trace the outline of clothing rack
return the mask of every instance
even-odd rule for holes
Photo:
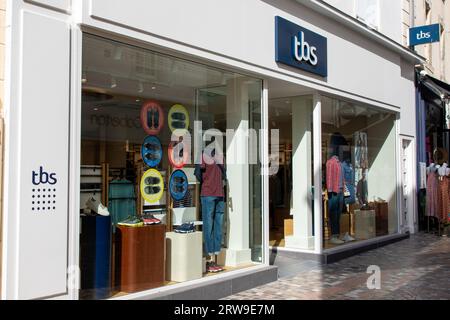
[[[447,219],[443,219],[439,212],[437,215],[430,215],[428,211],[429,206],[428,201],[430,200],[428,197],[430,190],[428,190],[428,185],[429,175],[432,174],[436,175],[437,183],[443,179],[450,179],[450,169],[445,161],[441,165],[432,163],[428,166],[426,170],[427,176],[427,197],[426,199],[427,203],[425,215],[427,218],[427,233],[430,233],[430,217],[434,218],[438,221],[437,232],[438,236],[441,236],[441,228],[444,223],[448,220],[448,207],[447,210],[447,216],[446,214]],[[437,192],[441,192],[438,187]],[[441,209],[444,210],[446,209]]]

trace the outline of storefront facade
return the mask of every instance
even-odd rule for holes
[[[272,246],[319,255],[336,247],[344,250],[369,240],[416,231],[415,170],[410,169],[410,197],[402,189],[402,164],[416,168],[415,154],[401,151],[406,140],[414,151],[415,127],[414,65],[420,57],[319,1],[202,1],[186,4],[174,0],[156,4],[138,0],[125,7],[120,1],[103,0],[63,1],[7,1],[7,54],[3,226],[2,297],[8,299],[66,298],[70,299],[149,298],[183,291],[197,284],[213,283],[234,275],[256,273],[270,268],[270,250]],[[196,166],[210,149],[224,159],[220,166],[226,171],[226,187],[207,193],[194,174]],[[222,198],[212,220],[207,220],[208,197]],[[212,257],[225,271],[205,276],[206,261]],[[187,234],[175,232],[182,223],[196,221],[195,232]],[[141,227],[144,216],[152,214],[159,224]],[[107,207],[93,214],[92,197]],[[182,153],[178,148],[181,135],[184,143]]]

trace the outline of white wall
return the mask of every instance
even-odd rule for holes
[[[379,31],[393,40],[401,44],[402,44],[402,0],[380,0],[379,4],[380,6],[380,26]]]
[[[377,30],[390,38],[398,43],[402,43],[402,23],[402,10],[403,0],[378,0],[379,16]],[[355,9],[356,3],[357,0],[326,0],[324,1],[333,6],[347,14],[355,18],[357,13]]]
[[[238,1],[201,0],[187,3],[171,0],[159,2],[155,11],[155,1],[139,0],[128,1],[126,5],[120,0],[98,0],[94,1],[84,0],[82,23],[116,32],[125,32],[134,37],[138,36],[142,39],[172,39],[181,44],[215,53],[225,58],[261,66],[276,73],[304,79],[330,87],[394,107],[411,109],[415,107],[411,103],[410,92],[402,86],[401,61],[399,55],[388,49],[376,44],[359,34],[350,30],[295,2],[284,0],[270,0],[260,1],[256,0]],[[276,14],[323,35],[328,38],[328,61],[329,75],[326,80],[276,63],[274,57],[274,18]],[[400,34],[400,21],[398,21],[398,34]],[[414,130],[408,130],[407,134],[414,134]],[[137,29],[147,34],[136,33]]]

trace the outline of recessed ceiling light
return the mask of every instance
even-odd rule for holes
[[[144,86],[142,82],[140,81],[139,80],[138,87],[138,91],[139,93],[143,93],[144,91]]]
[[[151,89],[154,90],[156,89],[156,86],[152,86]]]
[[[136,102],[140,102],[141,100],[140,99],[136,99]]]
[[[115,78],[113,77],[111,81],[111,88],[116,88],[117,86],[117,82]]]
[[[93,109],[94,111],[98,111],[100,109],[98,107],[94,107]]]

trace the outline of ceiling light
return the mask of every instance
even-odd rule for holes
[[[114,52],[114,57],[113,55],[114,60],[121,60],[122,58],[122,48],[120,47],[115,47]]]
[[[93,109],[94,111],[98,111],[100,109],[98,107],[94,107]]]
[[[140,99],[136,99],[136,102],[140,102],[141,100]]]
[[[111,88],[116,88],[117,86],[117,82],[115,78],[113,77],[112,76],[111,83]]]
[[[156,86],[152,86],[151,89],[154,90],[156,89]]]
[[[138,87],[138,91],[139,93],[143,93],[144,91],[144,86],[142,82],[140,81],[139,80]]]
[[[84,71],[82,74],[82,81],[83,85],[85,83],[87,83],[87,73]]]

